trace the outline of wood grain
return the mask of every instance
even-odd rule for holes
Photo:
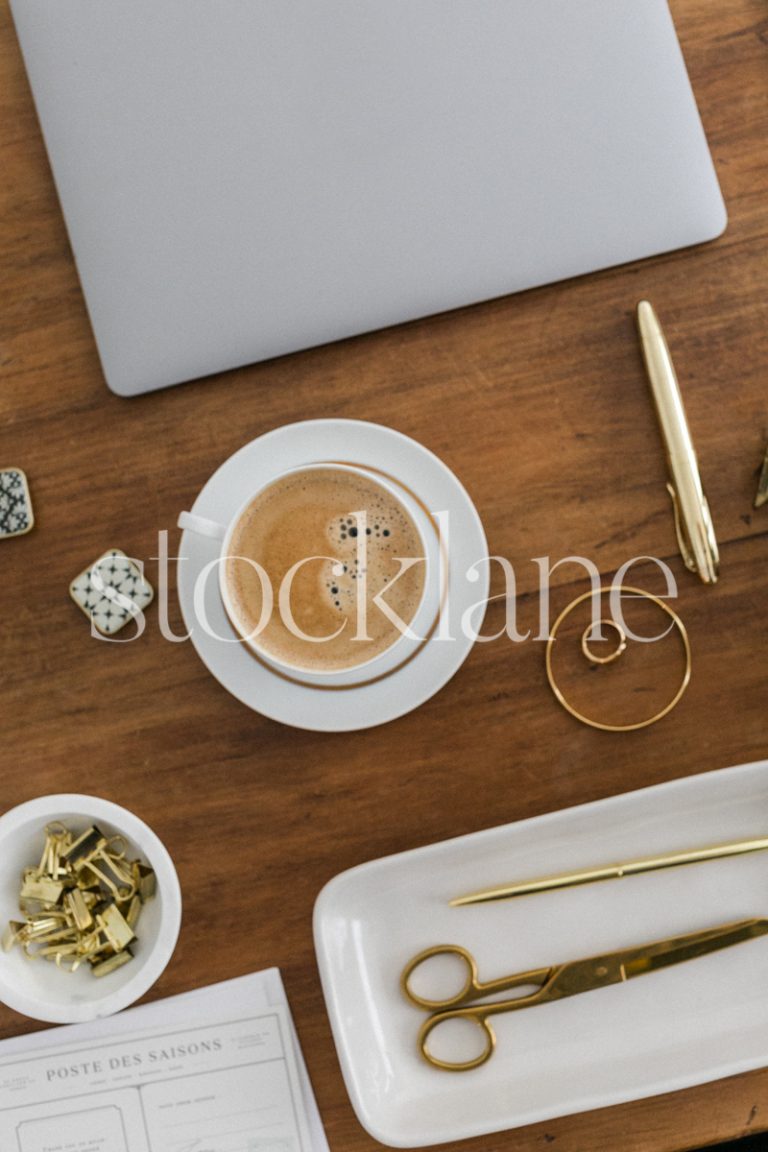
[[[313,955],[310,913],[320,885],[338,871],[374,857],[644,785],[764,757],[768,751],[768,600],[766,556],[768,509],[753,514],[751,504],[768,428],[768,149],[768,21],[762,0],[672,0],[673,12],[731,216],[727,233],[709,244],[128,401],[111,396],[104,385],[6,3],[0,7],[0,460],[29,474],[37,516],[35,532],[1,544],[0,693],[2,808],[54,790],[93,791],[138,811],[162,836],[177,863],[185,897],[185,920],[176,958],[150,995],[154,999],[273,964],[281,967],[333,1152],[361,1152],[375,1146],[354,1118],[336,1061]],[[482,513],[492,551],[511,558],[518,573],[520,620],[535,624],[538,602],[534,557],[588,554],[607,575],[635,554],[663,556],[677,574],[695,660],[692,686],[673,717],[646,731],[616,737],[581,727],[557,707],[546,688],[541,643],[478,645],[455,680],[414,715],[359,735],[315,735],[278,726],[246,710],[215,684],[188,643],[168,644],[151,613],[141,641],[121,646],[96,643],[66,593],[69,580],[109,545],[145,559],[152,580],[158,529],[169,528],[219,463],[244,442],[287,421],[333,414],[389,423],[435,450],[462,478]],[[768,1069],[716,1084],[475,1141],[478,1150],[670,1152],[768,1128]],[[722,582],[707,589],[683,571],[675,545],[658,435],[634,333],[632,309],[642,295],[654,300],[676,357],[722,552]],[[578,569],[563,565],[552,579],[559,607],[584,588]],[[36,1026],[0,1007],[0,1037],[16,1035]]]

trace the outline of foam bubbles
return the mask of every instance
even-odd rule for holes
[[[364,509],[357,509],[351,513],[344,512],[328,520],[326,534],[330,548],[342,563],[342,572],[336,579],[323,576],[322,586],[329,603],[343,615],[350,616],[357,607],[358,582],[364,574],[371,586],[367,591],[368,600],[382,589],[397,571],[399,557],[405,558],[413,553],[418,540],[413,523],[407,513],[396,504],[394,499],[369,488]],[[415,550],[416,555],[421,555],[420,547]]]

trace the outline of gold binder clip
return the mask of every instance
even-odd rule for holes
[[[135,940],[135,934],[115,904],[111,904],[96,916],[96,922],[102,935],[115,952],[119,952]]]
[[[69,846],[63,857],[67,864],[77,871],[86,864],[88,859],[96,852],[107,844],[107,839],[95,825],[89,828]]]
[[[99,978],[107,975],[129,962],[133,959],[133,952],[127,947],[120,952],[106,958],[89,958],[91,965],[91,971],[93,976]]]

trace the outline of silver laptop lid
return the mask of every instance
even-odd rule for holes
[[[13,11],[105,374],[112,390],[127,395],[711,238],[725,227],[723,204],[666,0],[236,0],[13,0]]]

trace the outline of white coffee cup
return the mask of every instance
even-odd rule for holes
[[[232,539],[243,515],[255,500],[270,487],[293,474],[319,470],[346,472],[363,477],[381,488],[407,511],[417,530],[425,567],[423,591],[406,633],[401,633],[385,650],[364,661],[343,670],[325,670],[292,663],[277,658],[260,644],[260,635],[248,635],[241,624],[227,583],[224,563],[217,563],[219,593],[228,617],[239,638],[261,662],[281,674],[309,685],[327,688],[351,687],[388,675],[414,655],[434,629],[440,614],[444,576],[438,528],[427,510],[412,493],[392,479],[361,466],[326,462],[315,462],[279,472],[247,497],[227,524],[223,524],[186,511],[179,514],[178,527],[221,543],[218,557],[220,561],[230,555]]]

